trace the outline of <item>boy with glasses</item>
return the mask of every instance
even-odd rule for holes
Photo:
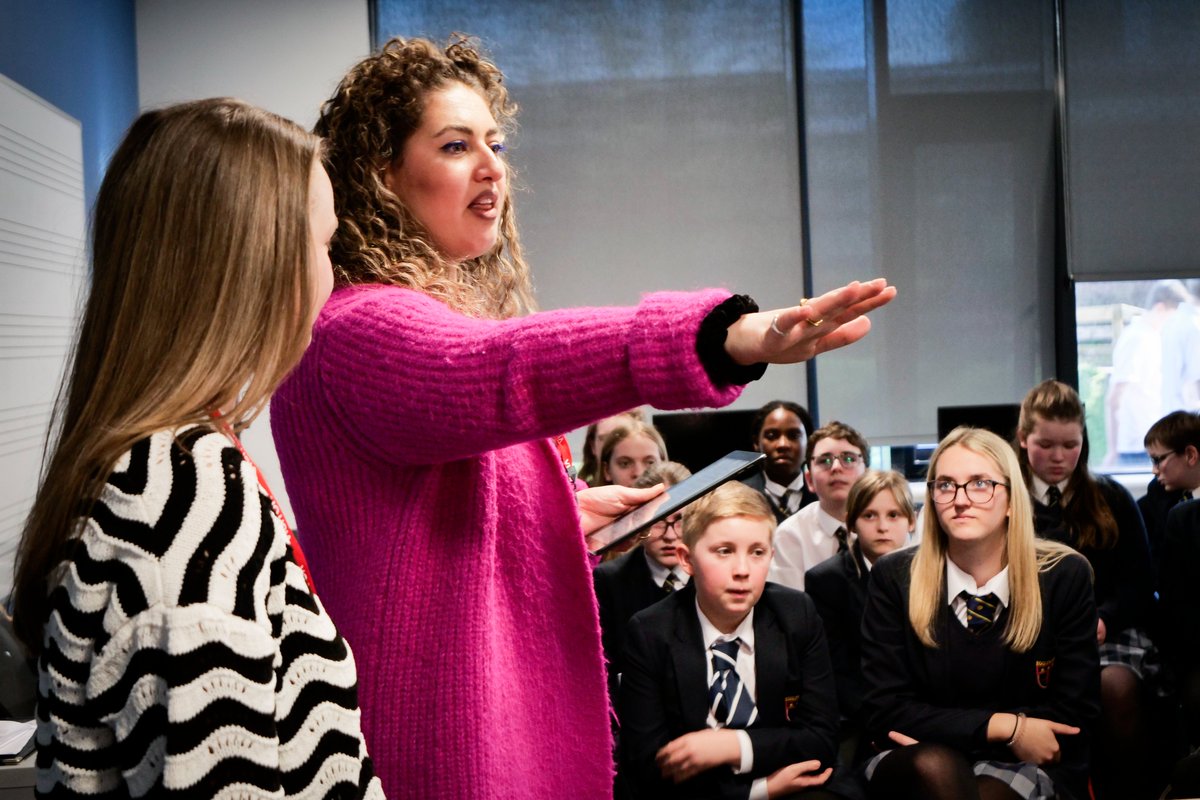
[[[847,501],[851,487],[869,465],[869,444],[862,434],[844,423],[834,421],[818,429],[809,439],[807,448],[805,480],[819,501],[806,506],[778,526],[775,542],[775,554],[768,577],[771,581],[803,591],[807,570],[847,549],[855,537],[845,527]]]
[[[681,514],[677,513],[650,527],[640,545],[612,560],[600,564],[593,572],[594,586],[597,598],[602,632],[602,644],[607,665],[610,696],[614,697],[623,667],[622,645],[627,622],[633,615],[655,603],[687,584],[690,575],[680,566],[677,550],[681,534]],[[670,487],[692,474],[686,467],[675,462],[659,462],[640,476],[635,484],[639,489],[663,483]]]
[[[1166,522],[1168,514],[1174,506],[1189,499],[1200,498],[1200,414],[1187,411],[1175,411],[1161,418],[1150,427],[1144,438],[1144,445],[1155,475],[1147,487],[1147,493],[1137,501],[1145,522],[1151,549],[1157,565],[1161,568]]]

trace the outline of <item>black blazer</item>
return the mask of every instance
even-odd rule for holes
[[[1162,627],[1164,652],[1178,674],[1183,675],[1200,668],[1200,616],[1196,613],[1200,607],[1195,598],[1195,591],[1200,582],[1200,498],[1180,504],[1171,509],[1166,519],[1163,545],[1164,553],[1161,586],[1161,601],[1165,623]]]
[[[1148,542],[1155,571],[1156,578],[1162,575],[1165,567],[1164,560],[1167,516],[1173,508],[1182,501],[1183,491],[1168,492],[1155,476],[1147,485],[1146,494],[1137,500],[1137,505],[1145,524]]]
[[[643,549],[637,547],[615,559],[601,564],[592,572],[599,609],[603,648],[607,664],[610,693],[615,700],[617,677],[624,671],[623,646],[627,623],[633,615],[665,598],[668,594],[653,580]]]
[[[791,515],[784,509],[780,508],[775,499],[768,494],[765,489],[765,474],[761,470],[742,480],[743,483],[761,493],[767,500],[775,515],[777,522],[782,522]],[[817,500],[816,496],[805,483],[801,490],[801,500],[798,509],[804,507]]]
[[[959,686],[948,646],[948,626],[958,624],[944,595],[934,630],[938,649],[927,648],[917,637],[908,620],[910,569],[916,549],[905,549],[883,556],[872,570],[862,629],[863,671],[865,686],[864,709],[870,738],[880,750],[896,746],[887,739],[887,731],[895,730],[921,741],[939,742],[962,751],[972,760],[995,759],[1008,762],[1014,758],[1006,746],[986,742],[987,723],[994,712],[1024,712],[1028,715],[1082,727],[1081,735],[1060,737],[1062,762],[1043,766],[1058,790],[1081,800],[1087,797],[1088,731],[1099,715],[1099,665],[1096,632],[1097,615],[1088,563],[1079,555],[1070,555],[1039,577],[1043,607],[1042,629],[1032,649],[1024,654],[1004,649],[1003,680],[996,685],[994,701],[982,708],[961,708],[953,701]]]
[[[636,615],[630,623],[625,648],[626,670],[619,689],[617,710],[621,728],[620,768],[637,798],[746,798],[754,779],[768,776],[784,765],[815,758],[825,765],[835,764],[837,717],[834,682],[821,623],[810,598],[801,593],[769,582],[755,609],[755,666],[758,718],[747,731],[753,745],[754,765],[751,774],[735,775],[727,766],[711,770],[679,785],[664,781],[654,759],[659,749],[682,734],[705,729],[708,710],[707,663],[696,606],[694,587],[690,584],[660,603]]]
[[[862,704],[863,684],[861,665],[861,627],[867,592],[869,573],[863,562],[856,542],[851,548],[809,569],[805,576],[805,591],[811,598],[823,622],[836,682],[838,705],[842,717],[852,723],[861,723],[859,716]]]
[[[1078,547],[1075,535],[1064,527],[1060,509],[1048,507],[1034,500],[1035,527],[1039,536],[1059,541],[1076,549],[1088,559],[1094,572],[1094,592],[1100,618],[1104,620],[1109,641],[1114,640],[1117,633],[1128,628],[1138,628],[1153,635],[1155,631],[1155,584],[1145,526],[1135,501],[1124,487],[1108,476],[1095,476],[1099,488],[1117,523],[1118,537],[1112,548]]]

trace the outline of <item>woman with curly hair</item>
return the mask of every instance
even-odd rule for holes
[[[598,618],[581,528],[590,527],[592,494],[576,499],[561,434],[633,406],[675,408],[726,405],[771,362],[798,362],[861,338],[870,327],[864,314],[895,295],[883,280],[850,285],[796,307],[761,314],[749,299],[718,290],[648,295],[638,307],[532,312],[531,282],[516,228],[504,142],[516,113],[498,70],[466,39],[443,48],[422,39],[395,39],[351,69],[323,109],[316,131],[325,138],[341,226],[331,249],[338,285],[314,329],[312,349],[272,403],[274,436],[314,578],[331,613],[354,646],[362,678],[364,729],[386,791],[399,797],[603,797],[612,791],[610,731]],[[635,490],[605,487],[592,492],[619,494]]]

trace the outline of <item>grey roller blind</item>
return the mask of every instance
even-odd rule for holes
[[[1182,278],[1200,277],[1200,89],[1200,4],[1190,0],[1063,0],[1066,85],[1066,173],[1069,201],[1069,266],[1075,280]]]
[[[1042,0],[982,3],[971,0],[913,0],[849,3],[832,0],[802,1],[805,105],[813,282],[819,293],[867,271],[885,275],[899,288],[899,298],[874,316],[875,330],[865,343],[819,358],[817,380],[822,420],[841,419],[865,432],[874,444],[936,440],[938,406],[1014,402],[1053,369],[1054,155],[1053,7]]]
[[[523,190],[518,196],[520,224],[542,308],[635,303],[644,291],[719,286],[753,295],[764,307],[795,303],[802,293],[797,128],[790,4],[773,0],[726,2],[595,2],[591,0],[517,1],[494,7],[475,3],[419,2],[391,3],[379,0],[377,44],[393,34],[422,35],[443,41],[451,30],[478,35],[503,70],[522,111],[511,157]],[[743,396],[742,405],[756,405],[776,394],[804,401],[804,369],[774,369]]]

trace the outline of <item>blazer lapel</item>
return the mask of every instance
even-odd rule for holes
[[[753,727],[762,726],[778,726],[785,723],[783,704],[787,665],[787,642],[774,611],[767,603],[760,601],[755,608],[754,629],[755,638],[754,649],[755,662],[757,719]]]
[[[706,654],[704,650],[699,620],[696,611],[694,587],[689,583],[685,588],[678,590],[679,600],[675,610],[674,628],[674,639],[671,655],[677,678],[679,695],[682,706],[682,716],[688,729],[699,730],[706,727],[708,694]]]

